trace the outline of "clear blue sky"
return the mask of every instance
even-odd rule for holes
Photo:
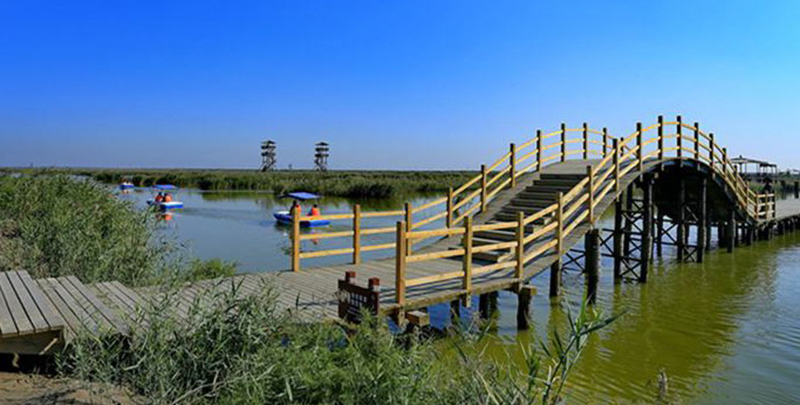
[[[331,142],[333,168],[442,169],[472,168],[506,151],[508,142],[526,140],[536,128],[555,129],[562,120],[577,126],[583,121],[619,134],[632,132],[636,120],[650,122],[659,114],[679,114],[712,130],[733,155],[742,151],[792,167],[800,167],[800,3],[793,1],[395,1],[254,1],[250,2],[156,1],[54,1],[4,0],[0,10],[0,166],[47,165],[137,167],[258,167],[260,140],[273,139],[278,143],[279,166],[310,167],[315,141]]]

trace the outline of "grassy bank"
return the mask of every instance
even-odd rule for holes
[[[154,233],[155,218],[152,213],[134,210],[130,204],[114,197],[104,188],[94,183],[58,175],[15,178],[0,175],[0,271],[25,269],[36,278],[74,275],[85,282],[117,280],[129,285],[153,284],[178,275],[199,278],[231,273],[235,270],[230,264],[214,261],[187,260],[171,241],[157,238]]]
[[[449,187],[457,188],[478,172],[460,171],[331,171],[322,173],[311,171],[277,171],[265,173],[252,170],[211,170],[161,169],[2,169],[6,171],[30,173],[57,173],[87,176],[104,183],[119,184],[124,177],[132,180],[135,185],[145,187],[155,184],[173,184],[183,187],[195,188],[203,190],[254,190],[271,192],[277,194],[294,191],[307,191],[329,196],[361,198],[385,198],[409,193],[426,192],[446,192]]]

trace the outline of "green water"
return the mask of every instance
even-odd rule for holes
[[[676,264],[672,251],[665,249],[663,262],[657,261],[648,283],[613,284],[610,259],[604,259],[597,308],[608,314],[625,313],[616,322],[593,336],[568,382],[565,394],[568,403],[653,402],[658,389],[657,377],[661,369],[668,375],[669,399],[686,403],[800,403],[800,265],[800,237],[799,233],[739,248],[732,254],[716,250],[711,252],[703,264]],[[289,267],[287,229],[276,225],[270,214],[285,204],[269,195],[245,193],[206,193],[188,190],[177,195],[188,206],[162,225],[164,235],[173,235],[196,255],[205,258],[219,257],[238,262],[244,271],[272,271]],[[584,276],[577,271],[567,271],[564,276],[564,298],[553,303],[547,296],[549,278],[546,273],[532,280],[539,290],[531,305],[532,322],[530,331],[518,332],[516,328],[516,295],[502,291],[498,300],[499,311],[489,339],[484,340],[493,356],[504,361],[519,361],[515,345],[548,338],[553,330],[566,328],[566,307],[577,308],[584,293]],[[325,199],[321,203],[324,213],[349,212],[355,202],[342,199]],[[368,210],[401,208],[402,200],[392,201],[358,201]],[[430,311],[434,325],[443,326],[449,317],[448,305],[436,305]],[[303,249],[345,248],[347,241],[324,241]],[[316,264],[346,263],[350,257],[338,256],[320,260]],[[142,205],[149,194],[135,193],[123,197]],[[393,235],[375,235],[367,243],[386,243]],[[382,219],[369,226],[391,226],[396,219]],[[414,199],[415,205],[430,201],[429,197],[419,196]],[[373,257],[392,255],[388,252],[376,252]],[[304,266],[313,266],[315,262],[304,262]]]
[[[614,285],[610,262],[605,261],[596,308],[608,314],[624,313],[620,319],[591,338],[565,389],[565,396],[570,403],[655,401],[658,390],[658,373],[663,369],[668,377],[668,398],[674,401],[698,403],[797,403],[800,399],[800,266],[800,233],[737,249],[733,254],[717,251],[712,252],[703,264],[677,264],[666,251],[664,262],[657,262],[648,283]],[[515,359],[515,345],[528,343],[532,339],[547,340],[553,329],[565,330],[567,306],[577,307],[584,292],[583,276],[576,271],[564,276],[565,292],[562,301],[551,301],[547,296],[547,275],[535,281],[541,293],[534,298],[531,309],[532,328],[524,333],[516,330],[516,297],[509,293],[501,293],[493,337],[485,341],[494,357],[503,359],[509,350]]]

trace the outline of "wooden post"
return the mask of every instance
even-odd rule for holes
[[[636,135],[637,149],[636,156],[638,163],[638,172],[641,174],[643,171],[643,156],[642,127],[642,123],[638,121],[636,125],[637,129],[637,137]]]
[[[541,130],[537,130],[536,133],[536,153],[537,171],[541,171],[542,167],[542,135]]]
[[[608,152],[608,135],[607,128],[604,127],[602,130],[603,144],[603,157],[605,157]]]
[[[622,250],[624,258],[629,258],[632,245],[632,230],[633,222],[630,216],[633,211],[634,203],[634,183],[632,183],[627,187],[625,201],[625,210],[628,215],[623,222],[623,246]]]
[[[615,193],[619,197],[620,189],[620,147],[618,138],[614,138],[612,144],[613,142],[614,154],[613,158],[614,170],[614,175]]]
[[[510,187],[512,188],[516,186],[516,146],[513,142],[510,145],[509,174],[510,176]]]
[[[361,209],[359,204],[355,204],[353,208],[353,212],[354,216],[353,221],[353,264],[360,264],[361,262]]]
[[[659,208],[656,223],[656,254],[658,257],[662,257],[663,251],[664,223],[664,215],[661,211]]]
[[[292,255],[291,260],[292,270],[296,272],[300,271],[300,252],[301,248],[300,231],[300,218],[301,214],[299,205],[293,206],[292,213]]]
[[[447,206],[446,223],[447,228],[451,228],[454,226],[453,221],[453,210],[454,200],[453,189],[451,186],[448,190]]]
[[[686,234],[686,227],[685,223],[686,219],[685,212],[686,194],[685,185],[685,181],[682,176],[679,181],[678,200],[678,218],[676,218],[677,222],[677,258],[679,262],[685,260],[686,246],[685,248]]]
[[[529,330],[530,318],[529,311],[531,299],[531,290],[528,288],[523,288],[518,292],[517,325],[517,330]]]
[[[700,144],[699,123],[695,121],[694,126],[694,157],[695,161],[700,159]]]
[[[515,269],[515,278],[519,281],[521,287],[522,280],[524,273],[524,215],[525,215],[523,211],[519,211],[517,214],[516,240],[515,255],[516,264]]]
[[[464,219],[465,225],[465,231],[462,244],[466,254],[463,255],[462,267],[464,275],[462,285],[465,292],[465,306],[468,307],[472,288],[472,254],[473,234],[472,217],[469,216]]]
[[[642,183],[643,188],[642,217],[642,230],[640,252],[640,268],[639,281],[643,283],[647,281],[652,245],[652,231],[653,223],[652,205],[653,179],[651,175],[646,175]]]
[[[413,208],[412,203],[406,201],[405,206],[405,218],[406,232],[411,232],[413,223]],[[412,240],[406,238],[406,254],[411,254],[413,249],[413,245]]]
[[[726,235],[727,242],[726,245],[728,253],[732,253],[735,246],[736,232],[736,227],[735,208],[731,207],[730,217],[728,223]]]
[[[614,280],[617,284],[621,279],[623,247],[623,201],[622,203],[623,195],[617,195],[615,202],[615,215],[614,224],[613,245],[614,267]]]
[[[716,148],[715,142],[714,135],[713,133],[709,133],[709,154],[710,166],[713,171],[714,167],[714,160],[715,162],[714,154],[715,146]]]
[[[587,276],[587,301],[591,304],[595,304],[597,289],[599,281],[600,253],[600,234],[598,229],[592,228],[585,234],[584,247],[585,251],[584,255],[585,261],[585,268]]]
[[[683,148],[682,127],[682,118],[679,114],[677,117],[677,123],[678,123],[676,128],[677,134],[677,155],[679,159],[682,159],[683,155]]]
[[[728,163],[727,152],[727,148],[722,148],[722,167],[723,177],[726,178],[728,177],[728,172],[727,167]]]
[[[664,122],[663,115],[658,115],[658,140],[657,144],[658,150],[658,160],[663,162],[664,158]]]
[[[561,142],[560,147],[560,154],[561,152],[560,160],[561,162],[565,161],[567,156],[566,151],[566,135],[567,133],[566,128],[566,124],[562,122],[561,127],[561,134],[560,138]]]
[[[587,187],[588,193],[588,222],[591,226],[594,224],[594,174],[593,169],[591,165],[587,165],[586,169],[588,181]]]
[[[485,164],[481,164],[481,185],[480,202],[481,206],[480,211],[482,213],[486,211],[487,203],[487,169]]]
[[[583,140],[583,159],[587,161],[589,154],[589,138],[588,125],[585,121],[582,126]]]
[[[556,242],[556,247],[555,251],[556,255],[556,261],[551,265],[550,282],[550,297],[555,297],[559,295],[561,280],[561,259],[563,252],[563,242],[562,238],[563,232],[563,208],[564,202],[563,193],[559,191],[557,199],[558,209],[557,207],[556,216],[557,226],[555,232]]]
[[[707,229],[707,180],[703,177],[701,184],[697,231],[698,231],[697,240],[696,258],[698,263],[702,263],[704,259],[705,249],[706,251]]]
[[[396,303],[401,306],[405,304],[405,286],[406,254],[407,241],[406,238],[406,224],[402,221],[398,221],[396,225],[396,266],[395,293]]]

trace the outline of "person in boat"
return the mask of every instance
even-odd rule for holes
[[[320,210],[317,204],[314,204],[310,210],[308,215],[311,216],[320,216],[321,214]]]
[[[164,197],[160,191],[156,196],[154,200],[157,203],[159,203],[163,201],[164,199]]]
[[[291,216],[292,215],[295,213],[295,211],[300,212],[301,212],[300,204],[299,204],[298,200],[293,200],[293,202],[289,212]]]
[[[172,195],[169,193],[168,193],[164,196],[163,201],[166,202],[172,202],[173,200]]]

